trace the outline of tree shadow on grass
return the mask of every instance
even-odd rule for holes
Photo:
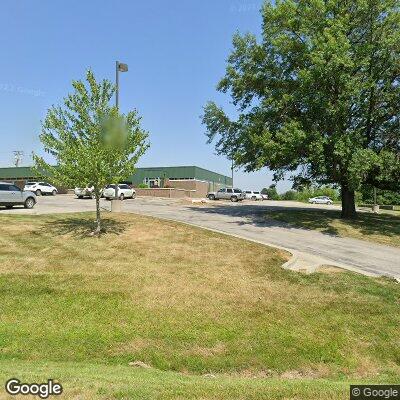
[[[191,210],[196,212],[199,216],[203,213],[236,217],[243,217],[242,219],[232,220],[230,223],[240,226],[250,224],[259,227],[271,227],[296,228],[319,231],[321,233],[333,236],[342,236],[346,226],[355,230],[359,233],[367,237],[371,235],[378,235],[388,238],[393,238],[400,237],[400,216],[388,214],[375,214],[364,212],[358,212],[358,218],[354,220],[342,220],[340,210],[335,210],[311,209],[306,206],[290,207],[271,205],[266,204],[260,205],[256,205],[246,204],[234,206],[222,203],[211,207],[190,207]]]
[[[389,237],[393,237],[400,236],[400,217],[388,214],[376,214],[359,212],[357,218],[353,220],[344,220],[340,218],[340,211],[328,210],[324,211],[318,210],[305,210],[297,211],[290,210],[283,212],[278,212],[272,213],[271,217],[306,229],[317,230],[323,233],[334,235],[339,235],[340,230],[334,226],[335,222],[347,225],[364,235],[379,235]]]
[[[295,226],[301,228],[312,230],[317,230],[322,233],[335,236],[339,236],[339,229],[332,225],[334,221],[340,218],[340,212],[332,211],[310,210],[303,210],[299,211],[290,210],[283,212],[277,211],[266,215],[266,216]]]
[[[64,218],[48,221],[45,224],[43,228],[49,233],[56,235],[70,235],[81,238],[93,236],[93,233],[96,228],[96,223],[93,219],[73,217]],[[125,231],[128,225],[128,222],[106,218],[102,218],[101,222],[102,228],[100,235],[109,234],[119,235]]]

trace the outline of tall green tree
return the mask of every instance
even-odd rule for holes
[[[364,183],[394,190],[400,190],[400,0],[278,0],[273,3],[266,2],[262,10],[263,21],[261,39],[252,34],[234,35],[233,50],[229,57],[225,75],[218,85],[217,90],[230,94],[239,116],[232,118],[212,101],[205,106],[203,118],[210,143],[215,139],[217,152],[226,155],[234,155],[235,163],[250,172],[267,166],[274,171],[276,181],[290,174],[296,185],[312,182],[340,186],[342,199],[342,218],[355,218],[355,191]]]
[[[101,230],[100,199],[102,190],[108,183],[117,183],[128,178],[134,171],[138,160],[148,148],[148,134],[141,128],[140,119],[136,110],[130,111],[125,115],[119,113],[118,109],[110,104],[116,87],[108,80],[96,81],[93,73],[89,70],[86,76],[86,82],[80,80],[72,82],[74,91],[65,98],[62,106],[54,106],[50,108],[43,123],[40,138],[46,152],[50,153],[56,160],[56,166],[52,166],[36,154],[34,158],[37,169],[51,177],[54,182],[67,187],[78,187],[94,186],[93,190],[96,201],[96,227],[95,234],[99,234]]]

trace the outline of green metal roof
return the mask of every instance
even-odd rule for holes
[[[157,167],[137,168],[135,174],[128,180],[131,180],[133,184],[138,184],[143,182],[144,178],[162,178],[185,179],[194,179],[218,183],[222,185],[232,185],[232,178],[206,169],[195,166],[175,166],[173,167]],[[35,172],[32,167],[9,167],[7,168],[0,168],[0,179],[6,180],[29,179],[37,179],[41,177]]]
[[[0,168],[0,179],[17,179],[32,178],[37,177],[37,172],[33,171],[32,167],[8,167],[6,168]]]

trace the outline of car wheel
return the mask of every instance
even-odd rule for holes
[[[7,210],[8,209],[12,209],[13,207],[13,205],[6,205]]]
[[[332,205],[334,203],[331,202],[327,202],[328,205]]]
[[[312,204],[316,204],[315,200],[314,202],[313,200]]]
[[[211,194],[208,196],[209,200],[215,200],[215,195]]]
[[[83,199],[83,197],[84,196],[80,195],[76,197],[78,197],[78,199]]]
[[[124,194],[121,193],[119,197],[119,198],[122,202],[124,199]]]
[[[237,196],[232,196],[231,198],[231,202],[237,202],[238,200]]]
[[[36,196],[41,196],[42,194],[41,190],[39,189],[38,188],[35,192]]]
[[[134,191],[131,198],[134,199],[136,198],[136,194]]]
[[[256,198],[255,195],[254,197],[253,195],[252,200],[254,200],[255,202]]]
[[[32,209],[33,208],[35,204],[35,200],[31,197],[30,197],[25,200],[24,207],[28,209]]]
[[[52,193],[53,197],[54,196],[57,194],[56,190],[53,190]]]

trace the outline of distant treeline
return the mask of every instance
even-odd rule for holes
[[[305,188],[298,190],[289,190],[280,194],[278,193],[275,185],[272,185],[267,188],[262,189],[262,194],[267,194],[269,199],[274,200],[281,200],[306,201],[310,198],[318,196],[328,196],[334,201],[340,201],[341,199],[339,190],[331,187],[326,186]],[[385,191],[377,189],[377,203],[383,205],[400,205],[400,194],[392,191]],[[374,197],[373,187],[365,186],[358,192],[356,192],[356,202],[358,203],[362,202],[368,204],[373,204],[373,195]]]

